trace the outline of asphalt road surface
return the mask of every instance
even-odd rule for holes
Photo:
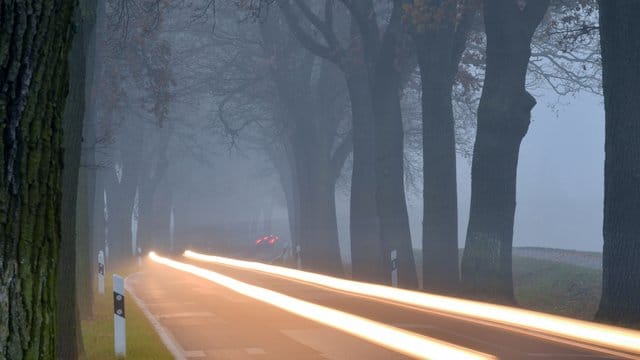
[[[220,285],[178,270],[146,260],[143,270],[127,278],[127,287],[151,318],[177,358],[226,359],[403,359],[407,357],[393,351],[237,293]],[[490,323],[438,313],[298,282],[254,271],[178,258],[177,260],[208,269],[246,283],[278,292],[296,298],[356,315],[504,359],[608,359],[631,358],[596,348]]]

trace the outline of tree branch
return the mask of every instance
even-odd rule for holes
[[[324,45],[320,43],[304,30],[300,24],[298,18],[294,13],[289,0],[280,0],[278,3],[283,14],[293,34],[301,44],[301,45],[314,54],[318,56],[333,62],[337,62],[337,52],[332,50],[329,46]]]
[[[451,65],[451,73],[454,77],[457,72],[461,59],[462,55],[466,49],[466,45],[469,33],[474,22],[477,12],[478,4],[478,0],[468,0],[463,4],[463,8],[461,11],[461,17],[456,27],[454,34],[452,54]]]
[[[529,33],[531,37],[542,20],[550,4],[550,0],[528,0],[526,5],[522,12],[523,16],[523,20],[525,24],[525,28]]]
[[[340,52],[340,45],[338,40],[333,30],[330,26],[330,22],[326,19],[323,21],[311,10],[304,0],[294,0],[296,4],[300,9],[303,14],[314,27],[320,31],[328,45],[334,52]],[[325,14],[331,14],[329,18],[332,19],[332,12],[330,8],[332,5],[333,1],[327,0],[325,4]]]

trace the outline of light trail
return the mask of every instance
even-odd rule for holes
[[[258,271],[308,283],[326,287],[349,293],[377,298],[411,306],[470,318],[488,321],[565,339],[602,347],[608,349],[626,352],[634,354],[640,354],[640,331],[599,324],[510,307],[444,296],[374,284],[355,281],[283,267],[210,255],[202,254],[187,250],[183,255],[187,258],[239,268]]]
[[[495,357],[410,332],[341,311],[308,302],[273,291],[245,283],[209,270],[159,256],[152,251],[149,255],[151,260],[178,270],[192,274],[220,285],[246,296],[269,304],[294,314],[347,333],[394,351],[419,359],[441,359],[445,360],[456,359],[496,359]]]

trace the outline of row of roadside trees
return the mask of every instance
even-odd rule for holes
[[[634,325],[640,324],[640,227],[640,176],[637,169],[640,157],[640,84],[639,4],[632,0],[591,2],[585,1],[440,0],[352,1],[257,0],[240,3],[253,21],[240,23],[220,18],[219,28],[227,20],[235,39],[211,35],[213,48],[236,49],[216,58],[210,77],[224,131],[234,137],[251,126],[246,118],[225,118],[228,109],[246,103],[247,95],[256,100],[252,109],[267,116],[253,133],[277,170],[285,194],[293,241],[301,246],[303,266],[311,270],[343,274],[338,243],[334,194],[339,174],[350,170],[350,231],[353,278],[388,283],[389,251],[397,249],[400,286],[418,288],[405,196],[405,149],[406,119],[401,115],[409,87],[417,85],[421,96],[424,205],[422,288],[506,303],[514,303],[511,264],[518,153],[521,140],[526,134],[535,100],[528,90],[528,75],[578,88],[591,86],[583,72],[601,64],[590,56],[574,57],[558,71],[568,75],[561,79],[548,66],[564,58],[565,44],[587,44],[600,34],[602,79],[606,117],[603,290],[598,320]],[[171,44],[153,33],[163,23],[162,10],[176,8],[159,1],[144,7],[152,17],[129,18],[117,10],[132,4],[126,1],[102,2],[34,1],[29,10],[18,2],[3,2],[0,16],[0,120],[2,131],[0,186],[0,358],[76,358],[79,351],[78,311],[66,307],[75,301],[76,249],[82,249],[77,262],[85,274],[94,250],[85,241],[100,236],[105,227],[81,215],[80,208],[104,218],[97,200],[112,187],[127,186],[128,192],[113,191],[111,218],[122,216],[120,223],[108,228],[126,238],[133,209],[152,200],[167,163],[165,150],[171,131],[162,132],[140,156],[152,156],[153,160],[126,165],[131,156],[111,157],[115,179],[108,185],[82,163],[100,165],[98,144],[112,144],[114,124],[106,114],[140,94],[155,127],[173,129],[166,121],[175,86],[170,65]],[[473,91],[480,91],[472,159],[472,200],[464,254],[459,268],[455,161],[461,108],[473,106]],[[101,32],[94,30],[110,15],[120,17],[119,27],[141,25],[124,38],[131,49],[108,61]],[[119,77],[117,63],[135,56],[134,74],[146,87],[136,92],[126,92],[133,77]],[[117,149],[140,144],[145,139],[135,128]],[[111,243],[114,256],[129,257],[129,241]],[[113,102],[104,106],[94,89],[111,85],[100,94],[113,96]],[[549,51],[549,34],[561,34],[557,52]],[[76,238],[76,221],[85,224],[86,235]],[[583,54],[584,48],[570,47],[568,54]],[[233,77],[228,74],[256,74],[260,77]],[[218,11],[238,11],[218,4]],[[237,79],[252,79],[248,86]],[[82,146],[94,149],[83,154]]]

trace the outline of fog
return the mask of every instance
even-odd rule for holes
[[[431,358],[638,357],[640,332],[617,327],[640,327],[640,0],[33,0],[1,2],[0,16],[0,359],[187,358],[398,358]]]
[[[530,246],[602,252],[603,163],[604,159],[604,113],[601,97],[584,92],[560,101],[555,93],[547,92],[538,98],[539,104],[534,108],[530,129],[522,144],[518,168],[518,187],[514,234],[514,246]],[[276,175],[260,154],[246,153],[242,141],[231,149],[225,137],[221,137],[209,167],[194,160],[180,175],[188,174],[194,184],[189,186],[190,201],[189,226],[204,227],[208,225],[230,223],[247,226],[256,221],[265,206],[273,206],[273,222],[278,224],[283,238],[288,238],[286,203]],[[469,212],[471,159],[457,155],[458,185],[459,247],[463,249]],[[345,261],[350,257],[348,188],[344,187],[336,191],[337,209],[342,256]],[[408,189],[407,205],[409,209],[413,246],[421,249],[422,224],[422,193],[417,189]]]
[[[457,44],[452,73],[440,79],[445,67],[433,54],[446,57],[447,45],[434,46],[421,25],[409,21],[412,5],[402,10],[384,1],[372,2],[376,25],[390,42],[368,38],[346,6],[327,2],[327,8],[256,1],[247,6],[229,3],[208,7],[195,4],[160,4],[155,8],[130,8],[107,5],[96,22],[107,31],[97,37],[94,96],[90,114],[96,115],[86,137],[97,142],[83,151],[85,166],[96,169],[94,220],[95,246],[116,249],[164,250],[177,253],[192,248],[243,256],[265,236],[277,236],[277,245],[268,257],[279,254],[284,262],[302,258],[302,267],[324,271],[354,265],[354,277],[379,279],[392,251],[399,251],[406,284],[417,284],[414,267],[421,253],[436,268],[423,270],[425,275],[448,271],[457,283],[457,255],[469,240],[500,259],[507,270],[512,246],[569,249],[598,252],[602,250],[604,139],[604,112],[600,83],[597,34],[588,31],[572,38],[575,26],[596,21],[592,3],[575,6],[558,2],[532,29],[531,55],[506,47],[526,62],[490,64],[483,19],[475,9],[459,15],[457,26],[466,42]],[[513,65],[513,74],[492,75],[491,68],[503,70]],[[477,206],[471,206],[473,181],[477,184]],[[478,161],[477,180],[472,181],[472,164]],[[555,21],[564,11],[576,15]],[[504,112],[498,99],[505,99],[509,111]],[[494,81],[502,86],[484,86]]]
[[[604,112],[602,97],[584,92],[560,101],[555,93],[547,92],[538,98],[539,104],[534,108],[530,129],[522,144],[519,161],[517,204],[514,231],[514,246],[525,247],[541,247],[602,252],[602,225],[604,141]],[[471,170],[470,158],[457,155],[458,185],[459,247],[463,249],[469,213]],[[422,224],[421,192],[410,190],[408,194],[408,207],[410,216],[413,246],[421,248]],[[348,236],[348,193],[337,191],[342,252],[349,255]]]

